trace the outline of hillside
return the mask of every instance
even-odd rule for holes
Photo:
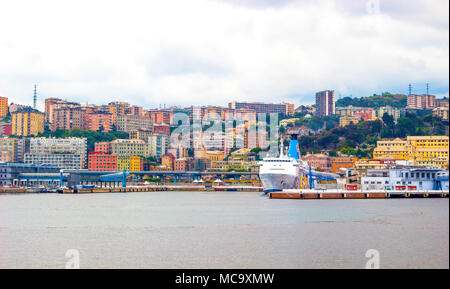
[[[402,108],[406,107],[407,103],[407,96],[402,94],[393,94],[386,92],[381,95],[375,95],[366,97],[354,98],[349,97],[345,97],[336,101],[336,107],[345,107],[351,105],[355,107],[370,107],[377,108],[389,105],[396,108]]]

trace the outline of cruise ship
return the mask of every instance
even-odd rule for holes
[[[290,145],[289,152],[287,156],[283,154],[283,149],[280,150],[280,157],[270,157],[264,158],[260,163],[259,177],[263,185],[264,191],[266,193],[277,191],[281,191],[284,189],[298,189],[300,185],[300,167],[298,149],[298,140],[291,140]]]

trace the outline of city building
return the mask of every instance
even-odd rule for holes
[[[8,114],[9,108],[8,103],[8,99],[9,98],[0,96],[0,119],[1,119],[5,118]]]
[[[182,172],[187,171],[192,171],[193,169],[193,165],[192,158],[187,157],[185,158],[176,159],[174,162],[174,171],[178,171]]]
[[[407,109],[416,109],[420,110],[425,109],[432,109],[436,107],[436,96],[434,95],[424,94],[420,95],[410,94],[407,98]]]
[[[61,169],[83,169],[82,164],[83,160],[80,154],[64,154],[66,153],[58,154],[39,154],[25,153],[25,163],[37,165],[48,166],[52,166],[57,167]]]
[[[444,99],[436,99],[436,106],[439,107],[445,107],[449,108],[449,99],[446,97],[442,98]]]
[[[25,153],[25,163],[30,163],[34,164],[55,166],[64,169],[85,169],[87,162],[87,140],[84,138],[62,138],[58,139],[54,138],[30,138],[30,149],[28,153]]]
[[[144,141],[147,142],[149,137],[152,133],[152,131],[151,130],[147,130],[139,129],[140,130],[135,130],[129,131],[129,139],[139,139]]]
[[[271,113],[278,113],[278,114],[291,116],[294,115],[294,106],[290,104],[286,103],[279,104],[257,103],[234,102],[230,102],[228,105],[229,108],[234,110],[243,109],[247,109],[255,111],[257,114],[262,113],[270,114]]]
[[[36,136],[40,133],[44,133],[44,113],[38,111],[34,109],[28,108],[29,109],[24,109],[16,111],[11,114],[12,131],[12,135],[19,136]]]
[[[54,110],[59,108],[68,107],[76,107],[80,106],[79,103],[71,102],[57,98],[49,98],[45,99],[45,122],[49,124],[53,124],[54,120]]]
[[[50,127],[52,131],[61,130],[70,131],[74,129],[86,130],[86,110],[79,106],[73,106],[75,107],[66,106],[58,108],[53,108],[53,113],[52,122]]]
[[[12,162],[13,161],[11,155],[11,151],[3,149],[0,149],[0,163]]]
[[[173,171],[174,169],[174,163],[175,159],[173,155],[169,154],[161,157],[161,165],[167,168],[168,171]]]
[[[150,147],[150,155],[154,157],[160,161],[161,157],[165,155],[168,149],[169,143],[169,138],[167,135],[159,134],[153,134],[148,137],[148,143]]]
[[[26,143],[25,139],[21,138],[0,138],[0,150],[5,150],[10,152],[10,157],[12,162],[23,162],[24,158]]]
[[[358,116],[344,116],[339,118],[339,125],[340,127],[344,127],[351,124],[358,124],[360,122],[361,118]]]
[[[166,124],[154,124],[152,127],[152,132],[156,134],[162,134],[169,135],[170,133],[170,125]]]
[[[434,115],[442,119],[443,120],[449,120],[449,107],[437,107],[433,109],[433,115]]]
[[[151,119],[154,124],[172,124],[173,118],[173,114],[171,111],[167,110],[150,110],[146,112],[147,116],[147,117]]]
[[[0,137],[9,136],[11,135],[12,131],[12,125],[9,123],[0,123]]]
[[[358,159],[357,157],[351,156],[339,156],[341,157],[336,157],[332,158],[332,167],[331,171],[334,173],[339,173],[341,169],[345,168],[346,169],[350,169],[354,168],[355,164]]]
[[[316,95],[316,115],[321,117],[335,114],[335,91],[333,90],[324,90],[326,91],[317,92]]]
[[[307,162],[310,167],[315,170],[326,171],[331,171],[332,167],[332,159],[330,156],[323,154],[307,154],[306,156],[302,157],[302,160]]]
[[[89,152],[88,169],[88,170],[93,171],[118,171],[117,164],[117,156],[113,155],[110,155],[100,151],[99,152],[95,151],[96,152]]]
[[[408,191],[421,190],[433,190],[440,189],[448,191],[449,190],[448,179],[448,172],[437,168],[412,167],[408,166],[396,166],[387,169],[377,170],[368,170],[366,176],[361,177],[361,182],[362,190],[366,191],[371,190],[377,190],[381,191],[388,190]],[[438,188],[438,179],[445,176],[446,176],[446,180],[440,184],[442,188]]]
[[[118,117],[118,125],[117,130],[120,131],[128,132],[138,130],[152,130],[152,120],[149,118],[145,116],[133,115],[122,115]]]
[[[151,156],[150,151],[150,145],[143,140],[129,139],[117,139],[112,141],[110,145],[111,149],[111,154],[119,156],[140,156],[147,157]]]
[[[59,173],[60,169],[56,167],[44,166],[39,166],[31,164],[19,163],[11,162],[13,163],[0,163],[0,186],[23,185],[27,184],[22,182],[19,178],[20,175],[28,173]],[[59,180],[55,180],[53,184],[55,185],[59,185]],[[32,185],[31,183],[28,185]]]
[[[144,161],[142,157],[138,156],[118,156],[117,159],[117,170],[120,171],[126,170],[127,171],[143,171],[144,163]]]
[[[95,131],[108,132],[112,130],[112,127],[111,114],[106,112],[91,112],[93,113],[88,113],[86,116],[86,129],[91,131]]]
[[[385,113],[393,117],[394,122],[397,123],[398,119],[400,116],[400,110],[396,108],[394,108],[390,106],[384,106],[386,107],[381,107],[375,110],[375,114],[376,118],[380,119],[380,121],[383,117]]]
[[[101,152],[105,154],[110,154],[111,152],[111,143],[109,142],[98,142],[94,144],[94,151],[97,152]]]
[[[367,107],[357,107],[349,106],[347,107],[336,107],[336,114],[341,116],[342,117],[357,117],[363,121],[367,121],[376,119],[376,112],[373,108]]]
[[[360,159],[355,162],[354,166],[359,175],[366,175],[367,171],[367,170],[372,169],[385,169],[389,167],[397,164],[398,160],[396,159]]]
[[[378,141],[377,146],[374,150],[373,157],[376,158],[391,158],[412,161],[415,165],[432,166],[437,166],[443,168],[448,167],[449,153],[448,154],[449,146],[449,136],[408,136],[405,141],[401,139]]]

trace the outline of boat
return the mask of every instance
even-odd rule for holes
[[[300,185],[300,167],[298,149],[298,141],[294,139],[290,141],[289,151],[288,155],[284,155],[282,147],[280,150],[280,157],[266,157],[259,163],[260,167],[259,174],[260,179],[263,185],[263,191],[266,193],[281,191],[285,189],[298,189]]]

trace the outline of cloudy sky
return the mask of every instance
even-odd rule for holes
[[[37,82],[41,109],[45,97],[59,97],[81,102],[98,104],[119,100],[142,105],[147,108],[169,105],[207,104],[222,105],[234,100],[275,102],[288,101],[299,105],[313,102],[315,92],[326,89],[335,89],[338,96],[363,96],[386,91],[407,93],[408,84],[412,83],[414,92],[423,93],[429,81],[432,93],[441,96],[449,94],[449,0],[443,0],[242,0],[86,1],[20,1],[0,0],[0,95],[8,97],[15,103],[31,104],[33,85]]]

